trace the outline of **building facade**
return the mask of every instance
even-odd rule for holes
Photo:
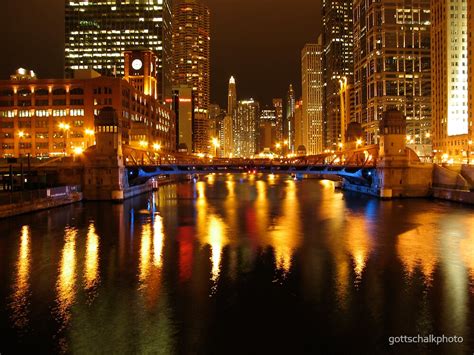
[[[161,104],[151,96],[147,95],[136,89],[124,79],[94,75],[87,75],[83,74],[74,79],[0,80],[0,157],[15,157],[29,155],[33,157],[51,157],[71,154],[82,151],[94,144],[94,118],[103,107],[113,107],[122,121],[123,133],[122,142],[138,149],[145,149],[159,144],[161,151],[170,152],[175,150],[175,117],[171,110]]]
[[[65,1],[65,66],[67,73],[79,69],[93,69],[104,75],[122,77],[124,73],[125,66],[123,52],[138,47],[144,47],[153,51],[157,57],[158,99],[162,102],[171,97],[171,82],[172,56],[171,51],[172,29],[170,0],[154,1],[142,0],[128,1],[111,0],[107,1]]]
[[[468,6],[472,6],[472,1],[468,4],[462,0],[431,0],[432,25],[432,71],[433,93],[432,97],[433,113],[433,148],[436,160],[461,162],[467,155],[470,129],[472,129],[472,117],[468,113],[468,72],[472,67],[468,69],[468,42],[470,35],[468,35]]]
[[[193,132],[194,110],[193,89],[189,86],[184,85],[173,88],[172,108],[175,114],[176,120],[176,146],[179,152],[188,153],[192,153],[193,141]]]
[[[365,0],[355,0],[353,6],[354,18],[354,80],[355,118],[357,122],[361,123],[367,135],[366,140],[369,144],[377,143],[379,135],[379,123],[384,112],[395,107],[407,117],[407,137],[412,145],[431,145],[431,74],[430,51],[430,0],[383,0],[370,2]]]
[[[233,142],[234,156],[237,157],[244,157],[248,158],[253,156],[257,153],[258,143],[258,126],[260,114],[260,107],[258,102],[252,99],[244,100],[238,101],[237,110],[233,126],[233,136],[234,144]]]
[[[280,143],[283,142],[284,138],[284,127],[283,106],[283,100],[280,98],[275,98],[272,100],[274,111],[275,109],[276,123],[276,141]]]
[[[193,149],[194,153],[204,153],[210,151],[209,123],[210,77],[210,12],[208,7],[199,0],[178,0],[173,5],[173,83],[175,86],[186,85],[193,87],[194,96]]]
[[[312,155],[322,153],[324,144],[323,129],[323,104],[324,96],[323,67],[323,50],[321,38],[318,44],[306,44],[301,53],[302,73],[302,129],[301,144],[296,143],[295,146],[302,145],[306,148],[307,154]]]
[[[286,118],[284,130],[284,141],[286,141],[288,146],[288,151],[293,152],[294,151],[295,139],[295,124],[294,120],[295,110],[295,106],[296,102],[294,90],[292,84],[290,84],[287,94],[286,105]]]
[[[258,153],[266,151],[270,151],[274,150],[276,143],[276,117],[274,109],[265,109],[261,111],[259,122],[259,134],[258,139],[259,143],[258,148]]]
[[[324,148],[332,150],[338,145],[341,140],[341,134],[340,109],[341,111],[339,94],[340,84],[340,80],[348,80],[351,84],[353,80],[354,65],[353,46],[354,42],[353,35],[353,15],[352,8],[353,0],[323,0],[322,12],[323,22],[322,32],[323,38],[323,46],[324,78],[325,88],[324,101],[325,111],[323,119],[325,126]]]
[[[233,116],[237,107],[237,94],[236,83],[235,79],[232,75],[229,80],[228,91],[228,97],[227,114],[231,116]]]

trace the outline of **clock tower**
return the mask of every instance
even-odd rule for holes
[[[153,51],[144,48],[129,50],[124,52],[124,79],[130,83],[134,87],[138,90],[143,92],[147,95],[149,95],[156,99],[158,98],[157,84],[158,64],[157,58]]]

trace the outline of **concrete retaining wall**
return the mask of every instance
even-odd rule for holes
[[[0,218],[12,217],[13,216],[52,208],[70,204],[81,201],[83,197],[81,192],[73,192],[64,197],[52,198],[44,198],[32,201],[18,203],[5,205],[0,205]]]
[[[469,204],[474,205],[474,192],[458,190],[451,189],[445,188],[438,188],[434,187],[433,190],[433,197],[440,199]]]

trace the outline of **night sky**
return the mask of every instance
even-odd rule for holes
[[[298,96],[300,93],[300,52],[305,43],[314,42],[321,29],[320,0],[223,0],[206,0],[211,9],[212,39],[211,46],[211,70],[212,82],[211,89],[212,101],[226,107],[228,78],[233,74],[236,78],[239,99],[252,97],[264,104],[270,104],[273,97],[284,97],[289,83],[295,83]],[[0,46],[2,54],[0,60],[0,79],[6,79],[20,66],[35,70],[40,78],[63,77],[64,0],[0,0]]]

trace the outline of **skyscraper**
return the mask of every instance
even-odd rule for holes
[[[233,116],[235,111],[237,107],[237,98],[236,83],[235,79],[232,75],[229,81],[228,92],[228,99],[227,114],[231,116]]]
[[[474,33],[474,0],[468,0],[468,21],[469,25],[468,48],[468,68],[469,74],[468,76],[469,80],[468,84],[469,96],[468,105],[469,103],[469,127],[468,148],[468,152],[469,156],[472,156],[474,145],[473,141],[474,139],[474,38],[472,34]]]
[[[246,100],[238,101],[237,110],[233,127],[234,135],[233,133],[234,143],[234,156],[239,157],[250,157],[257,153],[258,141],[258,126],[260,111],[259,103],[252,99]]]
[[[210,149],[209,131],[209,110],[210,88],[210,12],[208,7],[199,0],[179,0],[173,6],[173,84],[177,86],[182,85],[188,85],[192,86],[194,93],[193,151],[196,152],[206,152]]]
[[[267,150],[271,151],[275,147],[276,141],[276,120],[275,109],[266,109],[261,111],[259,122],[258,151],[259,153]]]
[[[65,1],[65,68],[67,72],[77,69],[93,69],[105,75],[115,75],[120,77],[124,75],[124,63],[123,52],[138,47],[144,47],[153,51],[158,59],[158,68],[157,72],[158,84],[158,98],[162,102],[167,98],[171,98],[171,38],[172,32],[170,0],[154,1],[142,0],[128,1],[111,0],[107,1]]]
[[[294,120],[295,108],[295,95],[292,84],[290,84],[287,95],[286,108],[286,115],[285,130],[284,132],[285,138],[288,142],[288,148],[290,152],[294,152],[295,136],[294,138],[295,130],[294,132],[295,126]]]
[[[438,159],[460,161],[465,156],[469,141],[468,137],[469,129],[472,125],[472,116],[468,116],[468,36],[468,8],[465,0],[431,0],[431,15],[432,26],[431,30],[432,46],[432,91],[433,150]],[[472,0],[469,5],[472,9]]]
[[[368,2],[364,0],[354,0],[354,76],[355,118],[363,127],[367,135],[367,143],[377,143],[379,122],[384,112],[391,108],[396,108],[406,116],[409,143],[418,145],[430,144],[429,134],[431,130],[431,94],[430,85],[431,81],[430,62],[430,7],[429,0],[382,0],[375,2]]]
[[[280,143],[283,142],[284,138],[284,129],[283,108],[283,100],[280,98],[276,98],[271,102],[273,102],[273,106],[275,111],[276,121],[276,142]]]
[[[301,57],[302,63],[302,130],[301,145],[305,146],[308,155],[312,155],[322,153],[324,144],[323,139],[323,97],[324,93],[323,72],[323,64],[322,66],[323,54],[322,40],[320,36],[317,44],[306,44],[302,51]]]
[[[353,79],[354,66],[353,47],[353,17],[352,6],[353,0],[323,0],[322,14],[323,18],[323,28],[322,26],[324,56],[323,55],[324,67],[324,78],[325,88],[324,101],[325,111],[323,119],[325,123],[325,141],[324,148],[333,149],[341,141],[340,102],[339,90],[340,88],[340,80],[347,78],[350,84]]]

